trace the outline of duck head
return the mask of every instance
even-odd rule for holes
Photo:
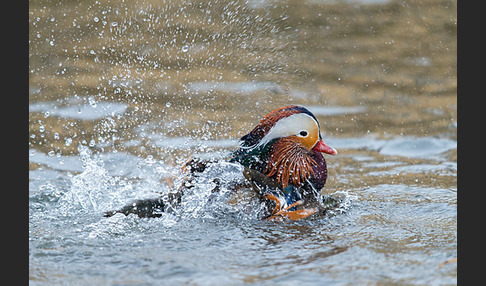
[[[311,182],[314,188],[319,190],[324,186],[327,176],[326,164],[322,153],[334,155],[338,152],[323,142],[320,132],[320,126],[315,116],[307,109],[301,106],[292,105],[277,109],[265,115],[253,130],[241,138],[240,149],[235,152],[231,161],[240,163],[246,167],[263,173],[267,177],[276,179],[283,189],[290,185],[300,186],[307,182]]]

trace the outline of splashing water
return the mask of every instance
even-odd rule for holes
[[[125,178],[110,175],[104,166],[103,160],[91,154],[87,147],[83,147],[80,153],[83,163],[83,172],[72,177],[70,189],[62,195],[58,202],[59,210],[64,216],[75,215],[82,213],[89,213],[99,216],[107,211],[119,208],[137,199],[146,198],[165,197],[174,191],[155,179],[165,175],[176,176],[174,185],[178,186],[182,184],[185,190],[180,205],[172,212],[179,219],[211,217],[220,213],[224,216],[232,214],[238,214],[247,218],[257,218],[261,207],[259,208],[260,203],[255,199],[250,201],[250,205],[238,206],[240,204],[227,204],[234,199],[233,189],[235,185],[243,185],[246,179],[242,175],[243,167],[239,165],[222,161],[210,164],[202,173],[192,179],[190,183],[185,180],[187,175],[160,166],[156,166],[157,162],[152,157],[145,159],[139,166],[141,181],[133,182]]]
[[[259,201],[257,196],[244,198],[235,193],[235,189],[237,185],[244,185],[246,181],[243,175],[243,168],[241,165],[220,161],[209,165],[192,183],[193,187],[184,193],[181,204],[181,217],[192,217],[190,218],[203,217],[221,218],[228,217],[237,217],[240,219],[257,219],[261,217],[264,204]]]
[[[267,285],[378,284],[456,284],[456,263],[441,263],[457,256],[456,218],[457,214],[457,94],[456,69],[457,1],[407,1],[405,6],[393,1],[349,1],[193,0],[145,1],[117,1],[30,1],[29,12],[29,279],[32,284],[114,285],[127,284]],[[243,180],[240,167],[222,162],[212,164],[201,176],[193,177],[177,208],[154,219],[120,214],[105,219],[102,214],[141,199],[165,198],[184,182],[184,175],[177,167],[193,155],[222,156],[267,112],[290,103],[310,107],[320,121],[325,142],[339,150],[340,155],[328,159],[329,177],[322,194],[343,197],[339,206],[327,215],[295,222],[262,222],[262,204],[254,197],[230,191]]]
[[[97,156],[93,155],[88,147],[81,147],[80,153],[84,171],[72,177],[70,189],[61,196],[58,202],[59,210],[63,216],[77,215],[81,213],[99,216],[110,210],[118,209],[139,199],[156,198],[163,198],[166,204],[171,205],[167,198],[170,194],[181,193],[180,202],[177,206],[172,206],[167,216],[171,217],[171,222],[183,219],[210,218],[237,218],[241,220],[258,220],[262,218],[265,210],[265,204],[249,187],[248,183],[243,175],[243,167],[238,164],[221,161],[208,163],[203,172],[199,173],[188,180],[186,173],[157,166],[157,162],[150,156],[138,164],[140,181],[132,182],[125,178],[110,175],[104,167],[104,162]],[[346,192],[340,192],[335,198],[341,197],[339,205],[333,208],[330,214],[342,213],[350,206],[351,198]],[[170,175],[174,181],[171,187],[165,186],[156,178],[160,179],[165,175]],[[234,191],[244,185],[243,191]]]
[[[72,178],[72,184],[70,189],[58,201],[60,211],[64,215],[76,214],[82,212],[99,214],[103,212],[108,208],[119,207],[129,198],[133,195],[133,186],[126,180],[120,177],[113,177],[109,175],[107,170],[103,167],[103,163],[101,159],[93,159],[90,155],[89,149],[85,146],[80,153],[83,164],[84,171]]]

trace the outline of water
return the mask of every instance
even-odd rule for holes
[[[29,282],[33,285],[187,285],[366,285],[389,284],[424,285],[457,285],[457,246],[457,160],[456,1],[160,1],[125,1],[116,3],[102,0],[91,3],[29,3]],[[106,218],[102,214],[137,200],[163,196],[182,179],[180,168],[192,156],[221,160],[237,147],[237,139],[247,133],[269,111],[288,104],[300,104],[309,108],[319,120],[324,141],[339,151],[337,156],[327,156],[329,179],[321,193],[343,199],[339,207],[328,215],[295,222],[270,222],[260,220],[261,205],[254,199],[232,193],[231,184],[243,180],[240,166],[223,162],[208,170],[182,199],[183,209],[151,219],[120,215]],[[218,194],[212,194],[216,179],[223,183]]]
[[[324,282],[336,284],[352,284],[357,281],[364,284],[372,284],[377,281],[418,284],[455,284],[455,266],[449,265],[439,269],[441,263],[456,255],[456,190],[431,181],[450,180],[456,175],[455,163],[434,161],[431,165],[396,163],[395,157],[389,157],[378,164],[375,157],[366,158],[356,155],[349,158],[357,163],[339,175],[341,184],[359,174],[358,169],[368,174],[367,186],[351,187],[339,192],[346,198],[342,208],[333,215],[299,222],[262,222],[256,214],[242,208],[207,203],[212,187],[207,181],[198,185],[196,191],[187,198],[186,211],[178,216],[165,213],[161,218],[147,219],[119,214],[109,218],[101,217],[104,211],[118,208],[136,199],[157,197],[166,187],[159,180],[165,175],[159,163],[137,163],[138,159],[126,156],[113,163],[134,165],[135,182],[128,176],[110,175],[100,162],[85,158],[84,171],[73,176],[45,160],[49,170],[31,170],[29,236],[31,282],[65,283],[67,278],[74,283],[103,284],[177,284],[190,283],[206,285],[242,284],[249,283],[290,285],[300,283],[319,285]],[[235,171],[221,171],[223,179],[241,174]],[[412,184],[400,182],[400,177],[421,178]],[[381,183],[373,184],[374,179]]]

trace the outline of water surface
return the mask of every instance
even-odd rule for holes
[[[457,264],[450,259],[457,257],[457,86],[456,67],[457,1],[147,1],[101,1],[92,2],[50,1],[29,3],[29,280],[31,285],[242,285],[246,284],[265,285],[456,285]],[[258,216],[258,205],[227,203],[232,191],[224,188],[220,196],[212,195],[213,179],[242,180],[239,167],[223,164],[210,172],[184,200],[186,211],[149,220],[120,214],[105,219],[103,213],[140,199],[159,197],[181,180],[180,167],[192,156],[223,159],[238,146],[237,140],[253,128],[265,113],[290,103],[307,106],[319,120],[324,141],[339,151],[337,156],[326,156],[330,175],[322,193],[342,198],[340,207],[328,215],[295,222],[266,222]]]

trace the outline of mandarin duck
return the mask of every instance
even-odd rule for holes
[[[228,162],[243,165],[243,175],[246,180],[243,184],[234,184],[235,191],[248,190],[258,195],[261,201],[267,203],[269,213],[262,218],[268,220],[280,220],[286,218],[292,220],[297,220],[308,217],[314,213],[323,206],[323,199],[320,192],[326,182],[327,176],[327,168],[323,153],[334,155],[338,152],[323,142],[320,132],[320,126],[315,116],[307,109],[301,106],[291,105],[276,109],[264,116],[256,126],[247,134],[241,137],[239,149],[231,153]],[[161,198],[146,200],[140,200],[117,211],[106,212],[105,216],[111,216],[117,213],[136,214],[140,217],[160,217],[162,212],[175,209],[181,202],[182,197],[186,191],[194,186],[194,178],[201,175],[216,160],[203,160],[196,158],[188,161],[182,168],[187,177],[175,192],[170,192],[166,201]],[[213,192],[218,190],[218,185]]]
[[[314,213],[319,203],[320,191],[325,184],[327,177],[327,168],[323,153],[334,155],[338,152],[323,142],[320,132],[320,126],[315,116],[307,109],[301,106],[292,105],[277,109],[264,116],[253,130],[241,138],[240,149],[234,152],[230,162],[237,162],[245,166],[244,176],[260,191],[264,197],[275,202],[275,208],[270,218],[286,217],[294,220],[306,217]],[[297,210],[297,206],[305,204],[311,207]]]

